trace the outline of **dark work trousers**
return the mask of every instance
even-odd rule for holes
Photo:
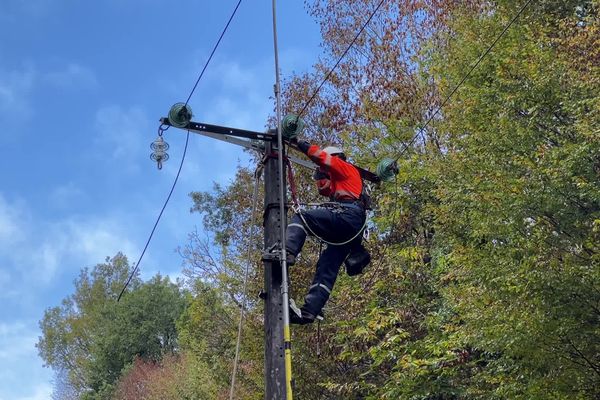
[[[340,207],[334,208],[326,207],[314,209],[302,212],[303,219],[297,214],[293,216],[287,228],[286,251],[295,256],[299,254],[304,244],[307,235],[315,234],[326,241],[333,243],[341,243],[347,241],[356,235],[359,235],[350,242],[342,245],[328,244],[317,262],[316,271],[313,281],[305,298],[305,303],[302,308],[316,316],[321,310],[329,298],[338,274],[341,265],[349,254],[351,248],[360,244],[362,240],[362,235],[358,233],[364,225],[366,214],[362,206],[356,203],[340,203]],[[305,220],[308,225],[308,230],[305,224]]]

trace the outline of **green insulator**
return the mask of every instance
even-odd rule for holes
[[[192,118],[192,111],[190,106],[183,103],[175,103],[171,108],[168,115],[171,125],[180,128],[184,128],[188,125]]]
[[[300,132],[304,129],[304,125],[305,125],[303,120],[297,116],[292,114],[288,114],[283,118],[282,123],[282,135],[284,139],[288,140],[296,138]]]
[[[397,165],[397,160],[386,158],[379,162],[376,169],[376,173],[379,178],[383,181],[388,181],[392,179],[396,175],[400,172]]]

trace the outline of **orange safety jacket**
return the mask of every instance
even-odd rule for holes
[[[317,186],[320,194],[326,196],[333,198],[333,200],[358,200],[363,190],[363,183],[359,172],[354,166],[338,157],[331,156],[315,145],[311,145],[307,152],[308,157],[319,166],[322,171],[329,174],[330,179],[322,178],[317,181]]]

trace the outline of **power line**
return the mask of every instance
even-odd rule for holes
[[[236,13],[242,1],[243,0],[239,0],[227,22],[209,57],[205,64],[188,97],[185,103],[187,105],[203,75],[221,41],[228,28]]]
[[[405,145],[403,150],[399,154],[396,160],[412,145],[420,133],[422,133],[429,124],[439,112],[446,105],[449,100],[466,80],[481,62],[491,51],[508,30],[531,2],[533,0],[527,0],[514,17],[510,21],[483,54],[477,60],[445,99],[440,106],[436,108],[422,127],[413,136],[409,143]]]
[[[163,213],[169,201],[177,183],[180,175],[187,151],[190,133],[189,129],[187,132],[186,141],[182,158],[178,171],[170,191],[164,204],[159,214],[142,252],[132,272],[128,278],[117,299],[119,301],[131,280],[135,274],[147,249]],[[204,74],[216,51],[221,41],[229,27],[242,1],[243,0],[239,0],[235,7],[226,24],[213,48],[192,89],[185,103],[186,107]],[[162,125],[159,130],[162,134]]]
[[[188,129],[186,141],[182,158],[178,171],[170,191],[164,204],[161,210],[150,234],[143,250],[133,270],[125,284],[122,289],[117,299],[117,303],[122,296],[128,285],[138,269],[142,259],[147,249],[155,231],[165,209],[168,203],[175,188],[177,182],[180,175],[187,151],[190,133]]]
[[[381,0],[377,6],[374,10],[370,15],[366,22],[362,25],[361,29],[357,32],[350,44],[339,58],[335,64],[330,70],[322,81],[318,87],[309,99],[298,114],[298,118],[303,115],[306,110],[308,106],[314,99],[322,87],[326,82],[342,60],[353,46],[358,38],[362,33],[366,27],[370,22],[381,6],[385,0]]]

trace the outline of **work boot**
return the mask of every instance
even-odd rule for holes
[[[290,323],[293,324],[304,325],[308,324],[313,323],[315,319],[322,320],[324,319],[323,313],[319,312],[316,316],[304,308],[305,307],[299,308],[297,307],[293,299],[290,299],[290,306],[289,304],[290,310],[289,314],[290,316]]]
[[[301,314],[299,315],[295,313],[290,313],[290,323],[293,324],[304,325],[308,324],[313,323],[316,318],[314,315],[307,311],[303,309],[301,309]]]
[[[289,309],[290,323],[292,324],[303,325],[308,324],[314,322],[315,316],[303,308],[302,309],[297,307],[293,299],[289,299]]]

